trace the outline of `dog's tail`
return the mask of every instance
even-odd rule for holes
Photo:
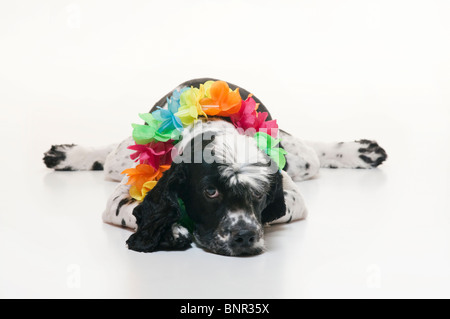
[[[95,148],[89,147],[85,147],[73,144],[63,144],[61,145],[53,145],[50,150],[44,153],[43,161],[47,167],[59,171],[103,170],[107,156],[117,145],[111,145],[104,147]]]

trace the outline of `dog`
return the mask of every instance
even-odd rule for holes
[[[228,118],[218,117],[199,121],[184,129],[181,140],[176,144],[178,153],[170,168],[140,203],[130,196],[127,180],[121,173],[127,168],[137,166],[130,158],[131,151],[127,148],[135,143],[131,137],[118,144],[96,149],[88,148],[73,144],[55,145],[43,155],[46,167],[59,171],[104,170],[106,179],[121,182],[110,197],[102,217],[104,222],[136,230],[126,242],[129,249],[141,252],[153,252],[161,250],[186,250],[194,242],[206,251],[227,256],[244,256],[261,254],[265,249],[264,240],[264,226],[269,224],[286,223],[307,218],[307,207],[296,183],[316,176],[320,168],[348,168],[369,169],[377,167],[387,159],[386,151],[374,141],[365,139],[350,142],[328,143],[302,141],[280,129],[277,136],[281,139],[280,145],[286,152],[286,164],[281,171],[269,156],[259,149],[254,138],[239,131]],[[181,84],[158,101],[149,112],[154,112],[158,107],[167,108],[167,98],[184,87],[197,87],[207,81],[218,81],[209,77],[187,81]],[[243,88],[227,82],[231,90],[238,90],[243,99],[251,93]],[[272,119],[265,105],[253,94],[253,99],[259,104],[258,111],[268,112],[267,121]],[[180,221],[186,217],[192,227],[188,227]],[[204,154],[211,154],[209,161]]]

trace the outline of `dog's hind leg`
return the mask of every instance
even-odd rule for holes
[[[303,141],[285,132],[280,130],[281,145],[287,152],[286,156],[287,162],[285,170],[294,181],[302,181],[314,177],[318,172],[320,168],[356,168],[367,169],[374,168],[382,164],[387,158],[386,151],[374,141],[364,139],[352,142],[336,142],[332,143]]]
[[[85,147],[73,144],[64,144],[60,145],[53,145],[50,150],[44,153],[43,161],[47,167],[59,171],[69,171],[92,170],[103,170],[106,158],[110,152],[114,149],[115,145],[111,145],[104,147],[95,148],[91,147]]]
[[[320,166],[324,168],[347,168],[368,169],[375,168],[382,164],[387,158],[387,154],[383,148],[378,145],[376,141],[363,139],[358,141],[348,142],[327,143],[323,142],[304,142],[314,149],[318,156],[320,161]]]
[[[60,171],[71,171],[94,170],[104,170],[106,179],[120,182],[124,176],[120,174],[124,169],[135,167],[136,163],[130,159],[130,155],[133,151],[129,150],[127,146],[134,145],[134,140],[130,137],[119,144],[115,144],[104,147],[97,148],[89,147],[85,147],[73,144],[53,145],[50,150],[44,153],[44,162],[47,167]]]

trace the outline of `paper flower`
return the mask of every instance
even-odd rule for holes
[[[129,178],[126,185],[131,185],[130,190],[130,196],[138,200],[142,200],[145,196],[146,193],[155,186],[157,181],[162,177],[164,172],[170,168],[170,165],[161,165],[158,169],[154,169],[152,166],[145,164],[141,164],[133,168],[128,169],[124,170],[121,174],[127,174]],[[150,182],[155,182],[155,183],[148,183]]]
[[[207,117],[206,113],[203,110],[200,101],[205,95],[205,88],[203,84],[200,84],[200,87],[198,88],[191,87],[190,89],[183,91],[180,95],[180,106],[177,113],[174,115],[180,118],[182,123],[186,126],[192,124],[198,117],[200,115]]]
[[[158,107],[158,110],[154,111],[152,114],[155,119],[161,122],[158,132],[161,133],[170,132],[174,130],[178,130],[181,132],[183,129],[183,125],[180,119],[175,114],[178,110],[179,106],[167,99],[168,105],[168,110]]]
[[[237,128],[241,128],[245,131],[253,129],[253,133],[262,131],[274,137],[278,137],[278,126],[276,120],[265,121],[268,116],[268,112],[256,112],[258,105],[254,99],[250,96],[244,101],[243,101],[240,109],[238,113],[230,115],[230,118],[232,122]]]
[[[257,146],[267,154],[278,166],[280,170],[283,169],[286,163],[285,154],[288,154],[284,149],[279,147],[274,147],[280,143],[280,139],[275,139],[271,136],[266,133],[262,132],[257,132],[254,136],[257,142]]]
[[[138,144],[134,145],[128,147],[128,149],[136,151],[136,152],[130,155],[130,158],[135,161],[139,161],[140,164],[147,164],[151,166],[156,170],[161,165],[171,164],[172,160],[171,155],[171,151],[174,146],[170,140],[167,142],[154,142],[143,145]]]
[[[157,181],[149,181],[145,183],[144,183],[142,188],[139,189],[135,186],[131,186],[129,192],[130,196],[135,199],[139,201],[143,201],[143,200],[149,191],[155,187],[157,183]]]
[[[183,129],[183,124],[180,118],[175,115],[178,111],[180,107],[180,97],[183,92],[190,88],[184,87],[181,91],[175,90],[173,93],[171,99],[167,98],[168,109],[163,109],[160,107],[155,111],[152,114],[155,119],[161,122],[158,132],[162,133],[166,133],[175,129],[181,132]]]
[[[216,81],[212,83],[208,83],[209,89],[208,87],[207,93],[205,92],[206,97],[205,97],[199,101],[202,106],[204,111],[207,115],[216,116],[228,116],[237,112],[238,112],[241,106],[241,102],[242,100],[239,93],[239,87],[235,91],[231,91],[227,83],[223,81]]]
[[[143,113],[138,116],[145,121],[149,125],[132,124],[133,130],[133,138],[137,144],[147,144],[151,142],[156,141],[166,142],[169,140],[177,140],[181,134],[179,130],[175,130],[164,132],[159,132],[158,130],[161,124],[152,114],[148,113]]]

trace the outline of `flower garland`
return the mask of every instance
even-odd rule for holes
[[[281,169],[285,166],[285,150],[275,146],[281,141],[277,138],[278,132],[278,126],[275,120],[266,121],[268,112],[257,112],[258,105],[250,94],[246,100],[242,100],[238,88],[234,91],[230,89],[227,83],[223,81],[207,81],[198,88],[187,87],[174,91],[171,97],[167,99],[168,110],[160,108],[151,113],[138,114],[140,118],[145,121],[146,125],[132,124],[135,144],[127,148],[136,152],[129,157],[139,163],[135,168],[126,169],[122,174],[127,174],[129,178],[127,183],[130,187],[130,196],[138,201],[142,201],[148,192],[156,185],[158,180],[162,177],[164,172],[170,168],[172,161],[171,154],[175,141],[179,139],[184,128],[192,124],[200,117],[216,116],[229,117],[234,126],[242,133],[251,134],[256,140],[258,147],[264,151]]]

